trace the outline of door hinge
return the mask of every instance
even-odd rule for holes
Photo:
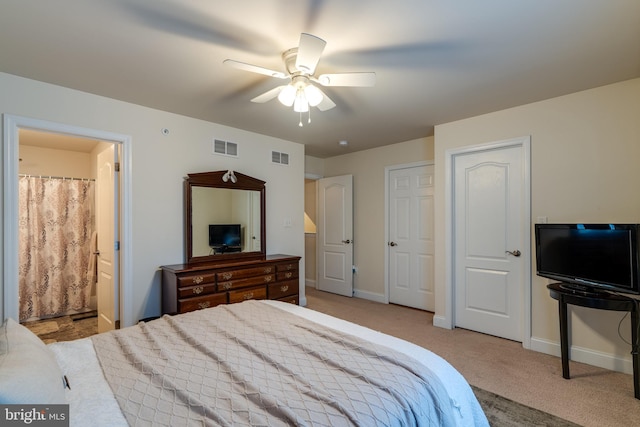
[[[114,247],[115,251],[119,251],[120,249],[120,242],[118,241],[116,241]]]
[[[115,162],[114,164],[114,168],[115,172],[119,172],[120,170],[120,164],[119,162]]]

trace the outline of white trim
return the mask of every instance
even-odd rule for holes
[[[453,167],[455,156],[510,147],[519,146],[523,148],[524,163],[523,168],[523,221],[525,225],[522,230],[522,239],[523,243],[522,252],[528,256],[524,257],[522,304],[522,340],[523,348],[531,348],[531,211],[531,181],[530,156],[531,136],[524,136],[490,143],[467,146],[460,148],[450,149],[445,151],[445,269],[445,314],[434,319],[434,325],[452,330],[455,325],[455,294],[453,286],[454,275],[453,256],[454,250],[453,245],[454,221],[453,192],[454,172]]]
[[[569,352],[571,356],[571,361],[583,363],[593,366],[600,367],[606,369],[631,375],[633,374],[633,367],[632,360],[614,355],[616,354],[599,352],[592,349],[573,345],[570,345]],[[532,336],[530,350],[536,351],[542,353],[561,357],[561,350],[559,342],[550,341],[550,340]]]
[[[132,151],[131,136],[105,131],[91,129],[15,115],[4,114],[4,157],[3,161],[4,177],[3,189],[4,195],[4,254],[3,258],[4,274],[4,317],[18,318],[18,247],[18,236],[17,227],[18,209],[17,205],[18,193],[18,169],[19,129],[29,129],[52,132],[95,139],[121,145],[121,161],[122,191],[120,195],[122,218],[120,225],[121,243],[120,247],[121,269],[119,316],[122,327],[135,324],[136,320],[133,312],[132,231],[132,164],[131,159]],[[17,284],[9,287],[8,284]]]
[[[385,167],[384,184],[384,210],[384,261],[384,300],[380,302],[389,303],[390,294],[389,283],[389,274],[390,270],[389,265],[389,249],[388,242],[390,241],[389,236],[389,212],[390,208],[389,203],[389,180],[391,171],[434,165],[434,161],[420,161],[403,164],[387,166]]]
[[[315,247],[316,255],[315,259],[316,269],[316,277],[307,279],[306,277],[304,278],[305,282],[305,287],[310,286],[317,290],[318,273],[317,269],[318,261],[318,239],[316,239],[316,243]],[[304,176],[305,180],[308,179],[316,181],[324,177],[321,175],[310,173],[305,172]],[[316,209],[315,216],[317,222],[318,214],[318,200],[317,181],[315,194],[316,204],[315,202]],[[300,300],[300,305],[305,306],[307,305],[306,290]],[[306,250],[304,263],[306,264]]]
[[[4,147],[3,168],[4,172],[3,181],[3,201],[4,205],[3,214],[3,238],[4,242],[3,249],[4,253],[3,258],[4,273],[3,278],[3,315],[5,319],[10,317],[17,321],[19,320],[18,305],[19,298],[17,285],[18,281],[18,228],[15,223],[18,217],[18,176],[19,148],[17,143],[11,143],[18,140],[18,128],[15,117],[4,114]],[[10,284],[16,284],[16,286],[7,286]]]

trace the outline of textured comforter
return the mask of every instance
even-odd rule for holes
[[[453,425],[453,406],[439,379],[428,369],[404,354],[337,331],[256,301],[247,301],[161,319],[93,337],[93,343],[105,376],[129,424],[134,425],[254,425],[318,425],[323,426],[352,425]]]

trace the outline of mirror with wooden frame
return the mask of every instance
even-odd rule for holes
[[[185,180],[185,243],[186,263],[194,263],[258,259],[265,256],[266,249],[265,216],[265,182],[237,172],[221,171],[188,174]]]

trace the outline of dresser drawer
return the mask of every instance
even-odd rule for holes
[[[264,265],[266,266],[255,267],[243,269],[238,269],[223,271],[217,273],[217,278],[218,282],[227,281],[257,276],[269,275],[270,274],[275,273],[275,265]]]
[[[299,305],[299,295],[296,294],[296,295],[285,297],[278,300],[280,301],[290,303],[292,304]]]
[[[284,281],[286,282],[281,282],[270,284],[268,288],[268,293],[269,299],[279,299],[288,296],[294,295],[298,293],[298,281]]]
[[[261,276],[242,279],[232,280],[222,282],[218,281],[218,291],[231,290],[251,286],[263,284],[264,285],[275,282],[275,274],[267,274]]]
[[[212,294],[200,297],[181,299],[178,300],[178,312],[181,313],[212,307],[222,304],[226,304],[228,301],[226,293],[220,293],[216,294]]]
[[[266,286],[257,287],[231,291],[229,293],[229,303],[234,303],[241,302],[246,300],[259,299],[266,299]]]
[[[216,287],[215,283],[209,283],[200,285],[192,286],[186,286],[178,288],[178,298],[185,298],[198,296],[202,296],[216,292]]]
[[[298,271],[298,262],[296,261],[297,262],[292,262],[277,264],[276,268],[278,273],[290,271]]]
[[[279,272],[277,274],[277,280],[279,281],[283,281],[293,279],[297,279],[298,277],[298,270],[293,270],[289,271]]]
[[[180,276],[177,279],[177,283],[178,287],[201,285],[209,283],[215,283],[216,279],[215,273],[202,273],[204,274],[199,274]]]

